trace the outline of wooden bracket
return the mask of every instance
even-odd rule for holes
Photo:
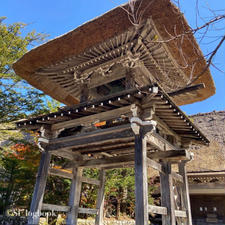
[[[52,131],[52,130],[48,128],[50,127],[42,126],[41,126],[40,130],[41,136],[40,134],[40,138],[38,138],[38,142],[37,144],[39,148],[40,151],[43,152],[47,149],[44,148],[49,144],[51,139],[53,138],[57,138],[59,135],[64,129],[65,128],[60,128],[62,129]]]
[[[139,118],[140,113],[141,111],[139,107],[137,105],[133,104],[132,106],[131,104],[131,109],[133,117],[130,118],[131,127],[133,131],[136,134],[134,135],[138,135],[140,132],[140,127],[143,126],[152,126],[152,131],[151,129],[152,133],[155,129],[157,124],[157,122],[153,120],[144,121]]]

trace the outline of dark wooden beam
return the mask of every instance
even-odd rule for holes
[[[168,93],[169,96],[171,97],[175,97],[182,94],[187,94],[187,93],[199,90],[205,88],[205,84],[201,83],[201,84],[194,85],[183,88],[173,92]]]
[[[191,159],[191,157],[190,153],[186,150],[171,150],[167,151],[160,151],[149,153],[148,152],[148,157],[149,157],[153,159],[165,159],[175,161],[181,160],[185,160],[186,161]]]
[[[74,162],[72,162],[66,166],[66,168],[70,168],[76,165],[77,166],[81,167],[94,168],[95,168],[114,167],[115,165],[115,167],[124,165],[129,164],[132,162],[134,162],[134,154],[129,154],[131,155],[126,155],[113,157],[98,159],[86,160]]]
[[[148,210],[150,213],[163,215],[167,215],[167,208],[166,207],[151,205],[149,205],[148,208]]]
[[[52,204],[48,204],[44,203],[42,205],[42,210],[45,211],[49,211],[64,212],[69,212],[70,208],[69,206],[61,206]]]
[[[89,116],[85,116],[77,119],[67,121],[54,124],[53,124],[51,129],[54,131],[54,130],[58,130],[64,128],[64,129],[74,127],[79,126],[82,124],[90,124],[100,120],[101,118],[101,121],[115,119],[121,117],[121,115],[131,115],[130,109],[130,105],[128,106],[122,107],[117,109],[111,110],[105,112],[97,113],[99,114],[94,114]]]
[[[72,148],[76,146],[88,144],[90,145],[93,143],[97,143],[101,144],[109,142],[116,143],[116,142],[124,139],[125,141],[127,138],[131,138],[133,137],[133,133],[130,127],[130,124],[126,125],[115,127],[102,130],[99,130],[86,134],[77,135],[63,138],[54,139],[50,141],[48,146],[46,148],[50,151],[62,150],[65,148]]]

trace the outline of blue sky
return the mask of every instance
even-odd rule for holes
[[[6,16],[7,18],[6,23],[21,22],[29,24],[27,31],[35,29],[36,31],[45,33],[50,35],[50,39],[63,34],[92,19],[102,14],[120,4],[126,2],[125,0],[67,0],[63,1],[59,0],[40,0],[36,1],[32,0],[7,0],[1,2],[0,16]],[[188,114],[194,114],[200,112],[209,112],[215,110],[225,110],[225,72],[220,72],[212,67],[211,71],[215,84],[217,90],[215,95],[204,101],[197,103],[181,107]],[[201,25],[204,21],[213,17],[211,9],[218,10],[215,12],[225,14],[225,0],[200,0],[200,5],[199,9],[200,17],[197,21],[197,25]],[[225,33],[225,24],[223,20],[223,23],[217,24],[207,36],[200,44],[202,50],[206,55],[212,49],[215,43],[209,43],[218,36]],[[189,23],[192,27],[196,27],[196,10],[195,6],[196,0],[181,0],[181,9],[184,13]],[[214,59],[213,62],[220,70],[225,71],[225,42]],[[220,27],[224,27],[224,30],[220,31]]]

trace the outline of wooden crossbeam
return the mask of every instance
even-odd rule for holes
[[[149,133],[151,134],[147,134],[147,142],[155,147],[159,150],[161,151],[170,150],[176,150],[177,148],[158,134],[156,133]]]
[[[78,213],[85,214],[97,214],[98,210],[97,209],[85,208],[80,208],[82,207],[78,208]]]
[[[51,126],[52,131],[57,130],[64,128],[69,128],[79,126],[82,124],[88,124],[95,123],[97,120],[98,122],[100,117],[102,121],[111,119],[115,119],[125,114],[130,114],[131,116],[130,106],[126,106],[117,109],[111,110],[105,112],[94,114],[89,116],[85,116],[77,119],[67,121],[54,124]]]
[[[163,120],[158,117],[160,116],[153,115],[153,119],[157,121],[158,126],[162,127],[163,130],[174,137],[178,140],[179,140],[181,139],[179,135],[172,130]]]
[[[54,211],[65,212],[69,212],[70,208],[69,206],[58,206],[60,205],[49,204],[43,203],[42,206],[42,210],[47,211]]]
[[[73,177],[72,173],[66,172],[62,170],[53,168],[50,168],[49,170],[49,174],[52,175],[62,177],[68,179],[72,179]]]
[[[205,84],[201,83],[200,84],[189,86],[178,90],[173,92],[168,93],[169,96],[172,97],[177,97],[178,95],[187,94],[189,92],[191,92],[199,90],[205,88]]]
[[[86,177],[82,177],[81,180],[81,182],[95,185],[99,186],[100,185],[100,181],[95,179]]]
[[[97,143],[102,144],[107,142],[108,141],[112,141],[110,142],[116,143],[117,140],[132,137],[134,136],[132,130],[129,123],[128,125],[124,125],[106,129],[102,130],[99,130],[85,134],[78,135],[60,138],[51,140],[46,148],[50,151],[54,151],[67,148],[71,148],[75,146],[83,145],[87,144],[92,145],[90,144]]]
[[[186,211],[180,210],[175,210],[175,216],[178,217],[186,218],[187,216],[187,215]]]
[[[147,158],[147,166],[157,170],[162,173],[163,172],[161,164],[149,158]]]
[[[72,162],[66,167],[69,168],[70,168],[74,166],[82,167],[93,168],[97,168],[112,167],[116,166],[115,167],[123,165],[129,164],[132,162],[134,162],[134,154],[129,154],[131,155],[126,155],[114,157],[99,159],[86,160],[80,161]]]
[[[167,208],[165,207],[160,206],[148,205],[148,211],[151,213],[163,215],[167,215]]]
[[[161,151],[153,152],[148,154],[149,157],[153,159],[166,159],[170,161],[177,161],[182,160],[187,161],[191,159],[191,157],[190,153],[186,150],[184,150],[180,149],[182,150],[175,149],[177,150]]]
[[[63,170],[52,168],[49,169],[49,174],[52,175],[53,175],[69,179],[72,179],[73,178],[73,174],[68,172],[63,171]],[[81,177],[81,182],[91,184],[100,186],[98,185],[100,185],[100,181],[92,178],[85,177]]]

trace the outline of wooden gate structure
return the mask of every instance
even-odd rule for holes
[[[76,224],[78,213],[96,214],[96,224],[102,224],[104,193],[105,170],[114,168],[135,167],[136,195],[136,224],[148,224],[148,212],[161,214],[165,225],[172,224],[191,224],[191,220],[188,187],[185,164],[192,157],[184,147],[188,144],[188,139],[198,141],[207,144],[208,140],[204,136],[187,117],[157,85],[144,87],[137,90],[136,88],[130,89],[96,100],[79,104],[73,107],[67,107],[58,112],[42,116],[18,123],[18,127],[22,128],[35,129],[39,125],[42,134],[39,140],[39,147],[43,150],[30,211],[38,216],[29,218],[29,224],[37,224],[39,219],[38,215],[42,209],[68,212],[67,224]],[[43,195],[48,174],[72,179],[69,203],[67,207],[42,203]],[[147,170],[148,166],[160,171],[161,195],[162,206],[148,205]],[[80,194],[82,181],[99,186],[99,195],[96,209],[87,209],[79,207]],[[53,168],[49,168],[51,154],[66,158],[72,161],[64,168],[73,170],[72,174]],[[90,179],[82,176],[82,168],[99,168],[101,171],[99,180]],[[82,125],[83,130],[72,136],[58,137],[61,131]],[[172,171],[171,164],[178,164],[179,172]],[[98,122],[104,122],[102,127],[93,126]],[[37,121],[42,121],[40,126]]]
[[[103,217],[105,171],[112,168],[135,167],[135,186],[136,204],[135,215],[136,225],[148,225],[149,213],[161,214],[163,225],[192,224],[189,198],[188,185],[185,164],[192,158],[186,149],[191,143],[208,145],[209,141],[181,110],[176,106],[202,100],[214,93],[214,86],[209,70],[205,70],[204,74],[193,86],[186,86],[190,79],[189,71],[194,78],[206,65],[200,51],[189,50],[198,48],[194,38],[189,32],[187,38],[176,37],[169,44],[163,41],[169,33],[174,32],[174,26],[177,32],[185,32],[189,29],[187,23],[176,7],[167,0],[152,1],[150,9],[148,0],[137,1],[135,7],[143,13],[139,24],[133,25],[124,10],[119,7],[63,36],[49,42],[25,54],[13,67],[16,73],[47,94],[67,105],[56,112],[17,122],[18,128],[39,131],[41,135],[38,141],[42,154],[28,220],[29,225],[38,224],[41,209],[67,212],[67,225],[77,224],[78,213],[96,214],[96,225],[103,225]],[[68,206],[60,206],[43,203],[43,198],[48,174],[72,179]],[[158,170],[160,174],[161,196],[161,206],[149,205],[148,200],[148,166]],[[96,209],[87,209],[79,206],[82,182],[98,185],[99,189]],[[51,155],[59,156],[70,160],[65,169],[71,169],[71,173],[50,167]],[[99,168],[100,172],[99,181],[82,176],[82,168]],[[181,49],[186,57],[188,65],[195,63],[195,68],[191,70],[188,66],[184,69],[178,65],[181,61],[179,53]],[[180,40],[184,46],[175,44]],[[122,6],[129,10],[129,4]],[[172,165],[176,165],[178,170],[174,170]],[[167,27],[166,32],[161,27]]]

